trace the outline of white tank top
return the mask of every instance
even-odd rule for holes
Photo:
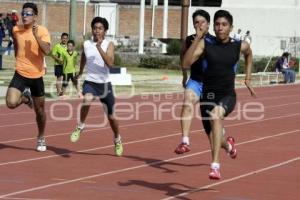
[[[91,40],[88,40],[84,42],[84,51],[86,58],[86,68],[87,72],[85,80],[97,83],[105,83],[110,82],[109,77],[109,69],[107,65],[105,63],[96,46],[96,42],[95,42]],[[109,41],[105,39],[104,39],[102,43],[101,42],[101,47],[104,52],[107,52]]]

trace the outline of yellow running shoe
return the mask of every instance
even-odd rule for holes
[[[76,128],[71,134],[70,138],[71,142],[77,142],[80,138],[80,136],[82,129],[81,129],[78,127],[76,127]]]
[[[115,143],[115,155],[118,156],[122,156],[123,152],[123,148],[122,143],[123,142],[119,141]]]

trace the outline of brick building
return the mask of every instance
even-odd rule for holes
[[[114,12],[115,20],[110,22],[110,26],[115,29],[113,35],[117,37],[122,36],[128,36],[131,38],[137,38],[139,34],[139,19],[140,5],[139,7],[140,0],[90,0],[86,5],[86,33],[90,32],[90,23],[93,17],[101,14],[101,10],[106,4],[116,8]],[[69,0],[32,0],[38,5],[39,13],[39,24],[47,26],[52,36],[58,36],[63,32],[69,32],[69,15],[70,5]],[[181,7],[180,4],[182,0],[169,0],[168,25],[168,38],[180,38]],[[155,9],[154,32],[154,37],[162,37],[163,17],[163,0],[158,0],[158,4]],[[27,0],[1,0],[0,5],[0,13],[6,13],[12,10],[18,10],[20,14],[23,3]],[[77,0],[77,29],[78,37],[82,36],[84,32],[84,9],[85,5],[84,0]],[[146,0],[145,19],[145,38],[149,38],[151,36],[152,24],[152,11],[151,0]],[[213,6],[220,6],[222,0],[191,0],[192,5]]]

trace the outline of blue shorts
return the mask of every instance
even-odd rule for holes
[[[106,83],[96,83],[88,81],[84,81],[83,86],[83,92],[82,90],[83,95],[88,94],[93,94],[94,97],[98,97],[105,107],[105,112],[106,110],[107,114],[112,115],[114,111],[115,98],[114,97],[111,83],[110,82]]]
[[[202,93],[203,89],[203,83],[201,82],[196,81],[190,78],[187,83],[186,85],[186,89],[190,89],[190,90],[194,91],[194,93],[198,96],[196,97],[200,97]]]

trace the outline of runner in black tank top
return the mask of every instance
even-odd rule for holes
[[[211,170],[209,174],[209,179],[220,179],[220,151],[221,147],[225,149],[231,158],[236,158],[237,152],[234,145],[235,141],[232,137],[224,138],[223,118],[228,115],[234,108],[236,101],[236,96],[234,86],[236,63],[238,62],[240,53],[244,54],[245,60],[246,74],[245,79],[245,83],[249,90],[251,95],[255,96],[255,93],[250,84],[252,61],[252,52],[249,43],[233,41],[229,36],[230,33],[233,27],[232,25],[233,19],[231,14],[228,11],[220,10],[215,13],[214,20],[214,29],[216,36],[209,41],[203,40],[204,32],[197,28],[197,36],[195,37],[195,41],[188,50],[183,59],[182,66],[188,68],[196,60],[203,56],[206,61],[208,66],[204,69],[203,79],[204,87],[203,97],[201,100],[201,112],[203,119],[203,124],[211,145],[212,157]]]

